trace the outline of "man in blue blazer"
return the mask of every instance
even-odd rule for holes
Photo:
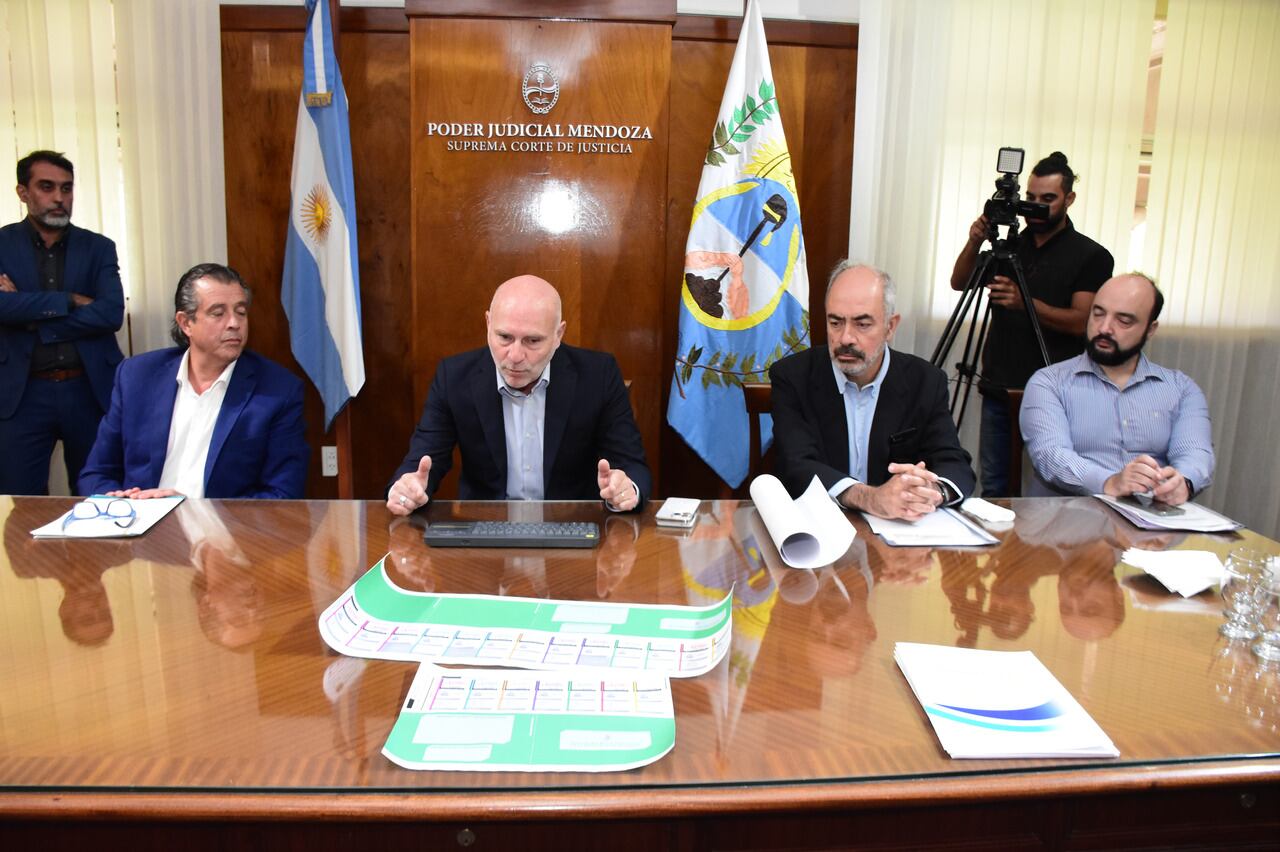
[[[641,439],[617,362],[610,354],[560,344],[565,330],[559,295],[547,281],[527,274],[505,282],[496,291],[486,318],[488,346],[441,360],[408,453],[389,486],[387,507],[393,514],[406,515],[426,503],[450,468],[455,445],[461,449],[460,498],[484,500],[579,500],[600,498],[615,512],[640,508],[652,487]]]
[[[17,162],[17,193],[29,213],[23,221],[0,228],[0,445],[5,451],[0,463],[0,494],[47,494],[50,459],[56,442],[62,440],[69,483],[73,489],[109,402],[115,370],[123,357],[114,336],[123,321],[124,303],[115,246],[108,237],[70,225],[75,173],[71,162],[55,151],[35,151]]]
[[[301,381],[289,371],[246,349],[251,294],[233,269],[216,264],[200,264],[181,276],[175,296],[175,319],[171,330],[178,347],[148,353],[125,360],[119,368],[109,407],[79,482],[81,492],[140,498],[181,494],[191,497],[228,498],[301,498],[305,485],[308,451],[304,436]]]

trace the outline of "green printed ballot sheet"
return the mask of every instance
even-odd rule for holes
[[[725,655],[730,644],[732,591],[716,604],[701,607],[603,602],[584,602],[483,595],[453,595],[414,592],[397,587],[386,574],[384,557],[325,610],[318,623],[324,641],[338,653],[365,658],[548,670],[578,668],[658,673],[678,677],[698,676],[712,669]]]
[[[411,769],[487,771],[614,771],[639,767],[658,760],[673,748],[676,733],[670,685],[666,675],[642,673],[626,676],[592,670],[540,672],[476,670],[447,670],[425,663],[420,666],[398,718],[382,751],[395,764]]]

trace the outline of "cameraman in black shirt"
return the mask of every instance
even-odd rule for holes
[[[1104,247],[1077,232],[1066,214],[1076,197],[1072,189],[1075,177],[1064,154],[1056,151],[1036,164],[1027,183],[1025,200],[1048,205],[1048,219],[1026,219],[1026,229],[1015,247],[1051,361],[1058,362],[1083,352],[1085,326],[1096,290],[1113,274],[1113,257]],[[986,282],[992,315],[982,356],[979,390],[983,398],[980,443],[981,484],[983,496],[1008,496],[1010,430],[1017,427],[1009,418],[1007,389],[1022,389],[1033,373],[1044,365],[1018,286],[1011,278],[998,274]],[[987,217],[981,216],[972,224],[967,242],[956,261],[950,282],[953,290],[963,290],[974,268],[987,233]]]

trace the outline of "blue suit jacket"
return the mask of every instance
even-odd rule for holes
[[[123,357],[114,335],[123,323],[124,303],[115,244],[103,235],[68,225],[64,291],[42,291],[29,231],[22,221],[0,228],[0,270],[13,281],[19,292],[0,292],[0,418],[10,417],[17,408],[27,382],[35,342],[71,342],[77,350],[97,400],[104,410],[109,406],[114,374]],[[77,293],[93,298],[92,304],[71,310],[67,293]]]
[[[544,492],[547,500],[598,500],[597,463],[602,458],[626,472],[639,489],[641,507],[651,491],[651,480],[639,432],[617,362],[610,354],[561,344],[552,358],[546,405],[544,437]],[[486,347],[446,358],[439,364],[419,424],[412,437],[409,451],[387,488],[405,473],[415,470],[423,454],[433,458],[427,486],[427,495],[433,495],[452,464],[454,446],[461,447],[462,468],[459,489],[460,499],[506,500],[507,464],[504,418],[493,358]]]
[[[296,376],[274,363],[246,349],[237,362],[213,430],[205,468],[205,496],[209,498],[302,498],[307,472],[308,450],[304,435],[302,383]],[[120,365],[108,409],[79,480],[79,493],[94,494],[133,487],[156,488],[163,470],[177,389],[176,375],[184,350],[174,347],[129,358]]]

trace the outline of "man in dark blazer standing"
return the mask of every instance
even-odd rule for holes
[[[82,492],[141,498],[179,494],[199,498],[301,498],[304,490],[308,455],[304,432],[302,383],[292,372],[246,349],[251,293],[233,269],[217,264],[200,264],[182,275],[175,294],[175,317],[171,331],[178,347],[150,352],[125,360],[119,369],[109,407],[79,482]]]
[[[845,260],[838,264],[830,277],[825,302],[828,349],[811,348],[778,361],[770,369],[778,474],[792,494],[803,493],[815,475],[840,505],[886,518],[916,520],[943,505],[956,504],[972,493],[975,481],[968,454],[961,446],[948,406],[946,375],[923,359],[887,348],[901,317],[895,312],[896,290],[887,273]]]
[[[47,494],[50,459],[56,442],[62,440],[69,485],[73,489],[110,398],[115,370],[123,357],[114,335],[123,322],[124,302],[115,246],[109,238],[71,225],[75,168],[61,153],[39,150],[18,161],[16,192],[29,213],[23,221],[0,228],[0,445],[5,451],[0,463],[0,494]]]
[[[488,346],[441,360],[408,452],[388,488],[387,508],[396,515],[407,515],[427,502],[451,467],[454,447],[461,447],[460,499],[486,500],[562,500],[601,499],[616,512],[641,508],[652,486],[640,436],[616,359],[608,354],[561,344],[565,329],[558,292],[545,280],[526,274],[503,283],[495,293],[486,318]]]

